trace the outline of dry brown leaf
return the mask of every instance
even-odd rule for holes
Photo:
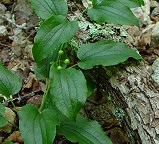
[[[150,30],[149,30],[142,34],[140,40],[139,41],[139,45],[140,47],[149,46],[151,42],[152,32],[151,28]]]
[[[22,138],[21,133],[18,131],[14,131],[6,140],[5,138],[5,142],[14,142],[23,143],[24,142]]]
[[[12,48],[11,48],[14,54],[18,56],[21,56],[21,48],[18,43],[17,44],[14,40],[12,43]]]

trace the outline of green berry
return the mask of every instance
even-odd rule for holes
[[[70,62],[70,60],[69,59],[65,59],[64,63],[67,64],[71,63]]]
[[[58,65],[57,70],[62,70],[62,68],[63,67],[59,66]]]
[[[61,49],[58,53],[58,55],[63,55],[64,53],[63,49],[62,51]]]

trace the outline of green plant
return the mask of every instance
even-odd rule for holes
[[[83,44],[80,47],[77,51],[77,55],[80,61],[76,64],[77,68],[69,67],[70,60],[68,59],[65,51],[72,38],[77,34],[78,28],[78,16],[77,20],[71,21],[66,18],[68,11],[67,3],[63,0],[30,0],[32,8],[40,18],[44,20],[39,29],[35,38],[35,43],[32,50],[35,61],[37,65],[35,70],[37,75],[41,78],[46,79],[47,85],[47,91],[44,96],[40,109],[39,109],[33,105],[27,105],[22,108],[20,112],[20,128],[25,144],[52,144],[57,133],[64,136],[73,142],[78,142],[81,144],[112,144],[111,140],[105,134],[99,124],[95,121],[88,120],[78,113],[85,103],[87,98],[90,94],[90,87],[87,91],[87,83],[84,74],[80,69],[90,69],[97,65],[107,66],[116,65],[127,60],[130,57],[138,60],[142,58],[136,51],[121,43],[110,40],[103,40],[95,43]],[[139,21],[133,14],[130,9],[131,8],[143,5],[143,0],[93,0],[83,12],[87,12],[90,19],[100,24],[106,22],[112,22],[116,24],[133,24],[139,27]],[[1,79],[0,88],[0,93],[8,97],[13,94],[17,93],[20,89],[21,83],[17,77],[16,82],[18,83],[17,87],[10,82],[14,76],[1,65],[2,69],[0,72],[4,75]],[[9,75],[5,80],[5,72]],[[9,91],[6,94],[6,92],[5,88]]]

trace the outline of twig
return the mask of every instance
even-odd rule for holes
[[[79,64],[75,64],[69,67],[67,68],[69,69],[74,67],[78,65]]]
[[[11,48],[13,47],[2,43],[0,43],[0,45]]]

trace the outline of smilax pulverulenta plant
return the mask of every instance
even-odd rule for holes
[[[37,65],[35,71],[38,76],[46,80],[47,86],[47,90],[43,97],[42,105],[39,109],[33,105],[27,105],[22,108],[20,112],[20,128],[25,144],[52,144],[55,138],[56,134],[63,135],[72,142],[78,142],[81,144],[112,144],[111,140],[106,135],[98,123],[87,119],[78,113],[84,105],[89,95],[87,91],[87,82],[83,73],[81,70],[91,69],[95,66],[101,65],[104,66],[109,66],[116,65],[127,60],[130,57],[137,59],[141,59],[141,56],[133,49],[122,43],[109,40],[103,40],[93,43],[82,44],[77,51],[77,56],[80,61],[76,64],[76,68],[68,65],[70,63],[69,56],[66,55],[66,49],[73,37],[77,34],[78,28],[78,18],[72,21],[67,19],[68,8],[66,0],[30,0],[31,5],[35,12],[43,21],[39,29],[35,38],[35,43],[32,50],[35,61]],[[139,27],[139,21],[133,14],[130,9],[136,7],[143,5],[143,0],[91,0],[84,12],[87,12],[89,18],[93,21],[99,24],[106,22],[111,22],[115,24],[133,24]],[[21,83],[18,77],[14,75],[0,64],[0,93],[8,97],[13,94],[17,93],[21,87]],[[12,78],[17,85],[13,85]],[[3,118],[3,113],[0,114]]]

